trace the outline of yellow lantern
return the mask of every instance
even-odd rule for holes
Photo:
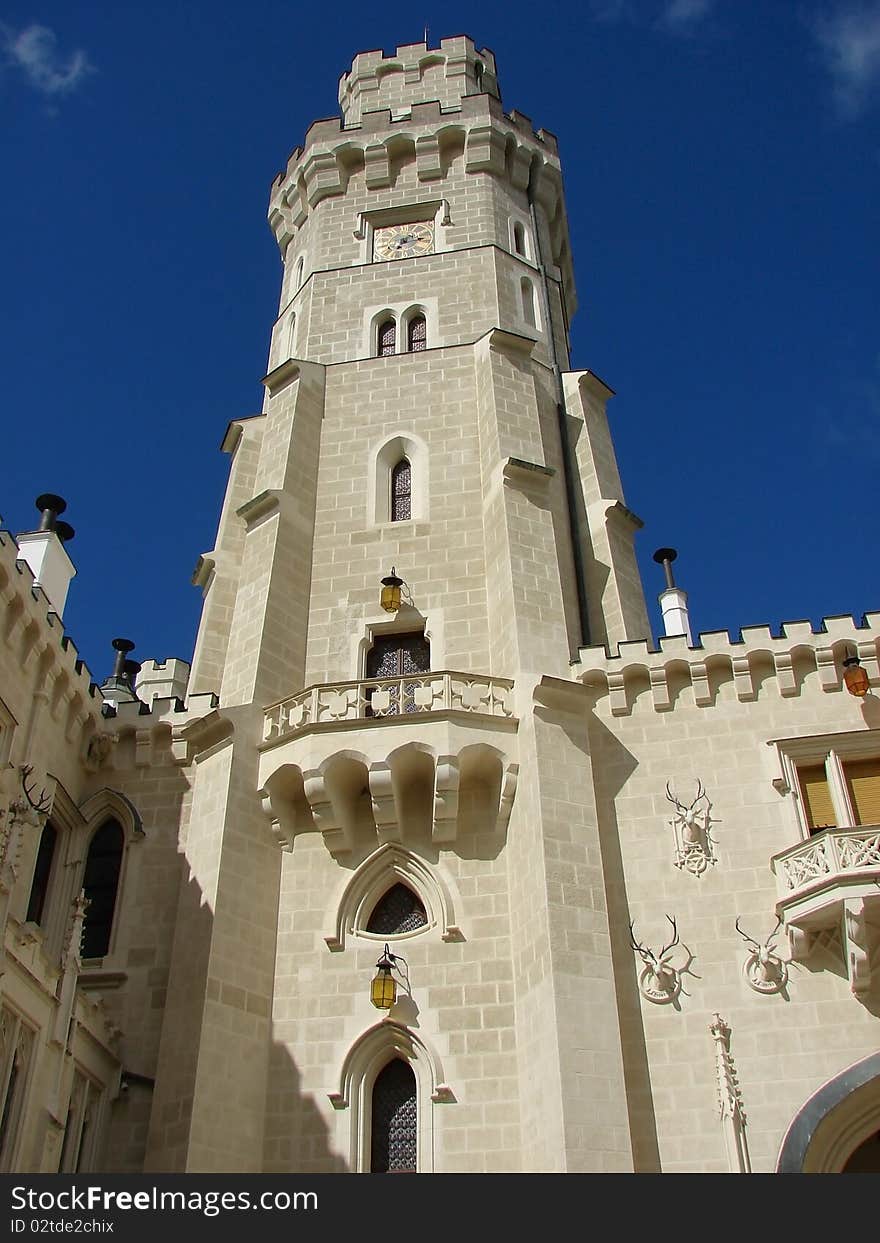
[[[869,689],[869,679],[867,673],[861,666],[858,656],[852,656],[843,661],[844,669],[843,679],[849,693],[857,697],[865,697]]]
[[[381,606],[385,611],[394,612],[399,611],[401,600],[401,588],[404,581],[397,576],[393,565],[391,574],[381,580],[382,588],[380,599]]]
[[[377,972],[371,982],[370,993],[371,1002],[377,1008],[389,1010],[394,1004],[396,999],[397,985],[392,973],[395,956],[390,954],[386,943],[384,952],[377,964]]]

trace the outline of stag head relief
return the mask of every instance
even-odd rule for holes
[[[716,822],[712,815],[712,804],[705,791],[702,781],[698,779],[695,797],[689,804],[685,804],[670,790],[670,782],[666,783],[666,799],[675,809],[670,823],[675,837],[675,865],[698,876],[702,874],[710,864],[714,865],[717,861],[714,852],[714,840],[711,833],[711,825]]]
[[[777,923],[769,935],[763,942],[759,942],[747,934],[740,926],[739,916],[735,923],[737,931],[751,948],[744,964],[744,974],[747,982],[752,989],[760,993],[767,994],[780,993],[784,988],[788,979],[788,970],[785,962],[776,951],[775,943],[782,923],[781,917],[777,919]]]
[[[672,938],[657,952],[637,941],[634,931],[634,920],[630,924],[630,938],[631,946],[641,959],[644,965],[639,975],[639,989],[646,999],[657,1004],[664,1004],[675,1001],[682,990],[682,975],[689,970],[693,957],[687,946],[680,942],[676,920],[667,914],[666,918],[672,929]],[[674,966],[669,957],[680,944],[688,959],[682,966]]]

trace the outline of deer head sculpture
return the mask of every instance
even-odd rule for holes
[[[682,969],[675,967],[667,957],[680,943],[676,920],[668,915],[665,917],[672,927],[672,937],[657,953],[637,940],[634,931],[634,920],[630,924],[630,936],[631,946],[641,959],[644,965],[639,977],[639,986],[642,993],[648,1000],[661,1004],[672,1001],[681,992],[681,979]]]
[[[772,931],[764,941],[760,942],[748,935],[740,926],[740,918],[736,917],[735,926],[737,931],[751,948],[744,965],[744,973],[749,986],[756,991],[767,994],[780,992],[787,982],[787,966],[776,951],[775,942],[783,920],[779,917]]]

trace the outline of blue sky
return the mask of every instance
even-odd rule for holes
[[[0,144],[5,190],[0,199],[5,319],[0,345],[5,413],[0,512],[13,532],[32,528],[38,492],[60,491],[78,535],[69,548],[79,571],[65,614],[66,627],[98,681],[110,671],[112,636],[134,638],[137,658],[191,655],[201,597],[188,581],[199,554],[212,546],[228,465],[218,446],[229,419],[257,413],[280,277],[279,256],[265,220],[269,183],[314,118],[337,114],[336,84],[356,51],[442,37],[464,32],[496,53],[504,102],[559,136],[581,307],[573,327],[573,366],[593,369],[618,392],[609,408],[628,505],[646,521],[638,545],[655,628],[662,574],[650,555],[661,544],[679,548],[678,581],[689,591],[694,632],[879,609],[875,545],[880,443],[877,226],[880,172],[880,0],[584,0],[579,4],[425,4],[402,11],[341,1],[331,6],[158,2],[148,6],[11,2],[0,17]]]

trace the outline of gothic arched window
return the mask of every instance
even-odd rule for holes
[[[428,921],[424,905],[418,896],[409,886],[398,882],[389,888],[374,906],[366,926],[366,932],[388,936],[414,931],[427,925]]]
[[[412,517],[412,505],[411,464],[407,458],[402,458],[395,466],[391,472],[390,483],[391,494],[390,501],[390,518],[392,522],[408,520]]]
[[[426,349],[426,318],[422,315],[415,315],[409,321],[407,328],[407,348],[409,352],[422,351]]]
[[[115,819],[108,819],[92,837],[87,857],[82,888],[89,903],[83,923],[82,954],[83,959],[103,957],[109,949],[124,846],[124,831]]]
[[[394,318],[388,318],[381,323],[378,327],[377,334],[377,357],[392,355],[396,352],[396,324]]]
[[[385,1173],[417,1172],[417,1096],[415,1075],[407,1062],[397,1057],[389,1061],[375,1079],[372,1094],[371,1125],[371,1172]]]
[[[50,821],[47,821],[42,832],[36,859],[26,916],[26,921],[41,925],[51,874],[53,861],[57,842],[57,831]]]

